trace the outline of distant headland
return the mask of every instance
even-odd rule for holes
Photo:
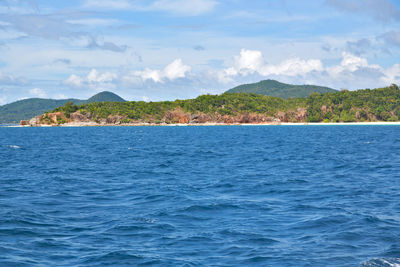
[[[124,102],[125,100],[119,96],[111,92],[104,91],[97,94],[93,96],[86,100],[74,99],[75,98],[65,99],[54,99],[32,98],[21,100],[1,106],[0,107],[0,124],[14,124],[18,123],[22,120],[25,120],[44,113],[44,112],[52,110],[58,107],[62,106],[68,102],[71,102],[77,105],[96,102],[115,101],[120,102]]]

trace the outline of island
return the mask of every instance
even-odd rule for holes
[[[96,102],[77,105],[70,101],[62,106],[28,120],[21,121],[19,125],[26,126],[95,126],[126,125],[169,125],[173,124],[194,125],[227,124],[227,125],[246,124],[310,123],[365,122],[392,122],[399,121],[400,113],[400,89],[396,84],[387,87],[374,89],[365,89],[353,91],[344,90],[332,92],[321,93],[315,92],[307,97],[289,98],[288,99],[251,93],[225,93],[218,95],[202,95],[194,99],[155,102],[133,101],[118,102],[114,101]]]

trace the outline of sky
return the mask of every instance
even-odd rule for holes
[[[50,98],[73,98],[86,99],[103,90],[114,92],[127,100],[136,101],[155,101],[193,98],[202,94],[219,94],[237,85],[271,79],[294,84],[313,84],[351,90],[388,86],[393,83],[400,84],[400,0],[192,0],[40,0],[0,0],[0,105],[31,97]]]

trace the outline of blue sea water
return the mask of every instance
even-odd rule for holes
[[[0,266],[257,266],[383,266],[395,266],[400,256],[400,126],[216,126],[212,127],[164,127],[0,128]]]

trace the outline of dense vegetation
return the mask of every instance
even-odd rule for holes
[[[312,122],[329,121],[335,122],[368,121],[398,121],[400,117],[400,91],[398,86],[394,84],[388,87],[376,89],[368,89],[353,91],[344,90],[336,93],[328,93],[322,94],[314,93],[306,98],[306,103],[308,115],[308,121]]]
[[[313,85],[294,85],[282,83],[274,80],[265,80],[257,83],[247,84],[241,85],[231,89],[225,93],[253,93],[284,98],[291,98],[306,97],[315,92],[322,93],[332,92],[336,92],[336,90],[326,87],[317,86]]]
[[[19,123],[19,121],[24,119],[28,119],[41,114],[47,110],[50,110],[65,104],[69,101],[72,101],[77,104],[81,104],[80,100],[74,99],[67,99],[59,100],[49,99],[31,98],[29,99],[25,99],[1,106],[0,107],[0,124],[4,123]]]
[[[102,92],[93,96],[87,100],[71,99],[64,99],[60,100],[35,98],[25,99],[1,106],[0,107],[0,123],[17,123],[21,120],[29,119],[33,117],[41,114],[46,111],[54,109],[67,103],[71,101],[75,104],[78,105],[85,103],[99,102],[108,101],[126,101],[122,99],[122,98],[115,94],[110,92]]]
[[[108,101],[113,102],[125,102],[125,100],[119,96],[114,93],[106,91],[103,91],[89,98],[88,100],[84,101],[85,103],[102,102]]]
[[[52,111],[53,112],[64,112],[68,118],[71,113],[79,110],[84,114],[90,114],[95,119],[106,118],[111,115],[119,115],[123,116],[129,121],[141,121],[160,122],[168,111],[179,109],[185,112],[192,114],[198,113],[214,115],[216,114],[233,116],[248,113],[255,113],[267,115],[272,117],[281,109],[287,110],[291,108],[293,109],[298,105],[304,103],[304,99],[293,99],[289,101],[279,98],[253,94],[238,93],[236,94],[209,95],[200,96],[194,99],[156,102],[133,101],[129,102],[108,102],[84,104],[79,106],[69,103]]]
[[[306,109],[305,121],[314,122],[339,122],[362,121],[398,121],[400,117],[400,90],[396,84],[389,87],[371,90],[369,89],[354,91],[345,90],[332,93],[314,93],[307,97],[286,99],[255,94],[237,93],[217,95],[203,95],[194,99],[157,102],[107,102],[76,105],[71,103],[53,110],[53,112],[64,112],[68,118],[71,113],[79,110],[81,114],[90,114],[90,119],[97,120],[116,115],[122,116],[125,122],[151,122],[158,123],[164,121],[169,112],[178,110],[185,114],[205,114],[211,119],[221,116],[235,117],[245,114],[261,114],[267,117],[279,118],[284,121],[298,122],[298,113]]]

